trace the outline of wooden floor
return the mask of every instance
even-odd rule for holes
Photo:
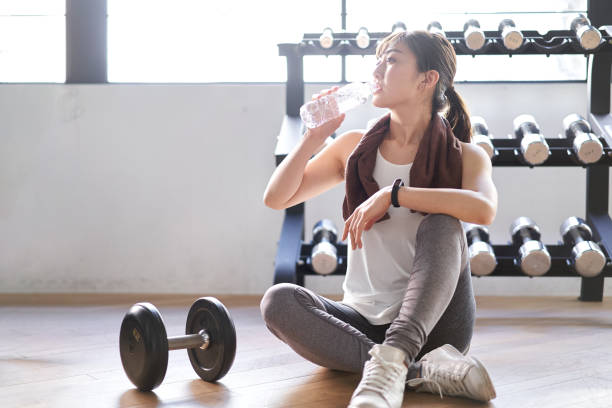
[[[329,371],[305,361],[267,331],[259,314],[259,297],[218,297],[231,312],[237,330],[238,344],[236,359],[230,372],[217,384],[203,382],[193,373],[185,351],[172,351],[165,380],[154,392],[143,393],[136,391],[123,373],[118,350],[118,331],[124,314],[133,302],[147,300],[157,305],[163,315],[170,335],[182,334],[188,308],[195,296],[161,296],[73,295],[17,296],[0,295],[0,407],[339,407],[345,407],[360,375]],[[580,302],[575,297],[479,297],[475,332],[469,354],[479,357],[489,371],[499,396],[487,405],[466,399],[445,397],[410,391],[405,392],[404,407],[567,407],[612,407],[612,297],[593,303]]]

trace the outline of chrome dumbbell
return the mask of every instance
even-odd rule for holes
[[[319,43],[322,48],[327,49],[331,48],[334,44],[334,38],[332,29],[330,27],[326,27],[319,38]]]
[[[391,30],[394,35],[397,31],[398,32],[406,31],[407,29],[406,25],[403,22],[399,21],[395,23],[394,23]]]
[[[590,50],[597,48],[600,44],[602,40],[602,36],[600,31],[591,25],[590,21],[587,17],[582,14],[573,19],[571,23],[571,29],[574,33],[583,49]]]
[[[491,274],[497,265],[496,257],[492,246],[490,245],[488,229],[484,226],[470,223],[464,223],[464,229],[467,239],[470,262],[470,268],[473,275],[482,276]]]
[[[522,155],[526,162],[532,165],[537,165],[541,164],[547,160],[550,154],[550,149],[543,135],[539,126],[532,115],[524,114],[515,117],[513,124],[515,137],[520,140],[520,146]]]
[[[432,34],[437,34],[445,38],[446,38],[445,32],[442,28],[441,24],[437,21],[433,21],[429,23],[427,27],[427,31]]]
[[[465,23],[463,28],[465,43],[468,48],[474,51],[476,51],[480,49],[484,46],[486,39],[484,32],[481,30],[480,25],[478,21],[474,19],[470,19]]]
[[[498,30],[499,29],[502,37],[504,46],[509,50],[513,51],[519,49],[523,45],[524,39],[522,32],[516,28],[515,22],[511,19],[505,19],[500,22]]]
[[[491,140],[492,138],[489,132],[487,124],[484,118],[479,116],[472,116],[470,118],[472,133],[473,143],[483,148],[489,157],[489,159],[493,157],[495,153],[495,149]]]
[[[311,253],[311,262],[312,268],[317,274],[326,275],[333,273],[337,269],[338,263],[337,249],[336,246],[338,233],[335,226],[331,220],[324,219],[317,222],[313,228],[313,245]]]
[[[530,276],[540,276],[546,274],[551,266],[551,257],[545,246],[541,241],[541,236],[539,228],[535,222],[530,217],[519,217],[510,225],[510,232],[514,246],[518,247],[517,260],[519,265],[523,272]]]
[[[359,48],[364,49],[368,48],[370,45],[370,36],[368,31],[366,27],[360,27],[355,39],[356,43]]]
[[[570,114],[563,119],[563,126],[566,138],[572,141],[573,150],[579,161],[585,164],[590,164],[599,161],[603,155],[604,151],[602,144],[599,139],[599,137],[592,132],[590,124],[581,115],[575,114]]]
[[[563,239],[564,244],[572,248],[571,255],[571,261],[575,269],[581,276],[588,277],[592,277],[601,273],[606,263],[606,258],[597,243],[592,241],[592,232],[590,228],[583,219],[573,216],[566,219],[562,224],[560,228],[560,233]]]

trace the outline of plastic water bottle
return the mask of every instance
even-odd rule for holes
[[[308,128],[312,128],[317,127],[339,116],[345,112],[367,102],[368,98],[372,95],[373,87],[373,83],[352,82],[340,88],[335,92],[304,104],[300,109],[300,116]]]

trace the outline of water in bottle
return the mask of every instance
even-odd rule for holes
[[[340,88],[335,92],[304,104],[300,109],[300,116],[308,128],[312,128],[317,127],[339,116],[343,113],[360,105],[366,103],[373,90],[373,84],[369,83],[353,82]]]

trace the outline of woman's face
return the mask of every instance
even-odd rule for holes
[[[399,105],[412,105],[416,103],[422,103],[425,98],[423,82],[427,74],[418,72],[416,58],[407,46],[398,41],[396,43],[390,44],[380,56],[373,74],[374,80],[377,85],[376,89],[373,94],[372,104],[377,107],[386,108],[393,108]]]

